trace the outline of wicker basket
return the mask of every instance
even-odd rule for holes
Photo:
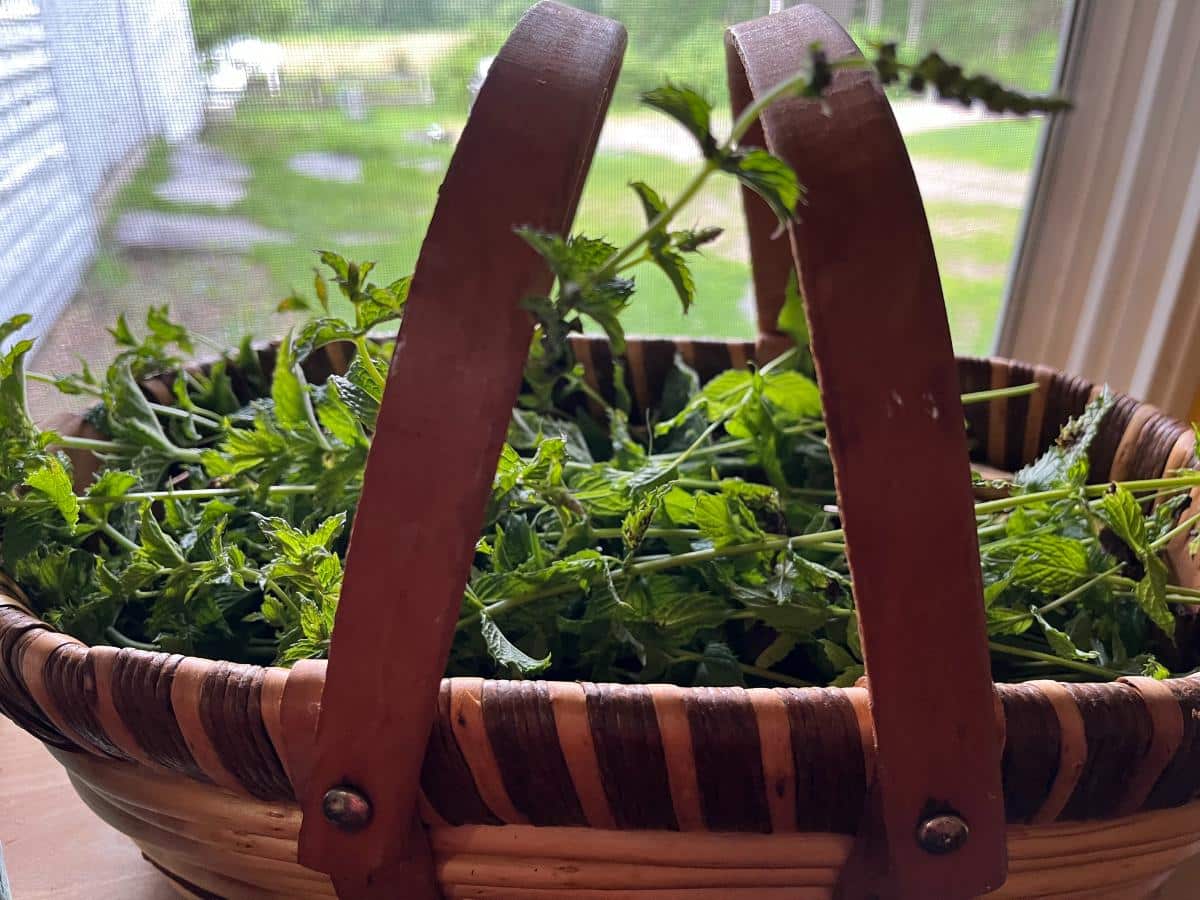
[[[1083,379],[1002,359],[952,359],[928,232],[909,165],[882,92],[865,72],[839,72],[826,118],[810,104],[788,101],[770,109],[757,136],[795,166],[813,191],[789,249],[760,201],[746,199],[762,337],[756,342],[632,340],[625,372],[639,409],[652,403],[677,352],[704,376],[777,353],[783,339],[772,332],[787,274],[798,262],[803,273],[871,679],[868,689],[749,689],[441,679],[452,625],[531,330],[518,298],[548,285],[538,262],[508,232],[514,220],[563,229],[570,222],[623,50],[623,31],[609,21],[544,2],[528,13],[496,61],[458,148],[424,247],[368,467],[330,660],[284,670],[79,644],[34,618],[14,584],[0,592],[0,710],[49,746],[91,810],[132,839],[185,895],[205,897],[396,896],[497,897],[761,898],[969,896],[1127,898],[1147,895],[1200,844],[1200,681],[1127,679],[1115,684],[990,684],[959,393],[1037,380],[1036,394],[972,406],[966,416],[973,460],[1011,470],[1036,457],[1097,390]],[[803,7],[732,29],[729,62],[736,108],[796,68],[814,39],[838,57],[854,47],[823,13]],[[1120,397],[1089,453],[1094,480],[1152,478],[1194,460],[1192,430],[1146,405]],[[930,486],[924,531],[944,530],[932,551],[905,535],[881,456]],[[449,434],[444,409],[472,425],[433,454],[440,473],[408,476],[394,461]],[[610,348],[603,340],[574,340],[595,389],[612,394]],[[935,854],[917,832],[940,814],[969,826]],[[1170,552],[1180,582],[1200,584],[1200,569],[1178,544]],[[312,381],[346,365],[334,346],[309,361]],[[946,578],[934,588],[906,570],[933,560]],[[328,798],[341,789],[368,811],[357,822]],[[935,613],[942,626],[894,627]],[[904,644],[926,634],[927,660]]]

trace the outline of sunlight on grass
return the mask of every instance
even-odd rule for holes
[[[1010,171],[1029,171],[1033,162],[1043,123],[1042,119],[1011,119],[962,126],[910,135],[904,140],[912,157],[970,163]]]

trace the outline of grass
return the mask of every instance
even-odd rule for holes
[[[1041,119],[1011,119],[920,133],[906,137],[906,144],[912,157],[971,163],[1008,171],[1029,171],[1033,162],[1043,123]]]
[[[445,109],[409,108],[376,110],[363,122],[350,122],[337,110],[280,111],[246,102],[233,121],[209,127],[203,139],[245,162],[253,173],[245,199],[227,212],[294,235],[289,244],[255,246],[245,259],[263,272],[262,277],[239,280],[260,294],[213,297],[211,302],[228,304],[228,320],[248,323],[262,334],[284,327],[269,314],[279,300],[294,290],[310,293],[315,249],[328,247],[355,259],[379,260],[379,279],[391,279],[411,272],[452,151],[450,144],[431,144],[421,136],[430,121],[437,120],[454,132],[463,124]],[[716,224],[730,231],[693,263],[699,295],[689,315],[683,315],[672,287],[660,273],[646,266],[637,270],[638,292],[625,318],[629,332],[642,334],[752,338],[754,319],[738,191],[730,180],[714,179],[680,224]],[[1019,220],[1019,209],[960,203],[932,203],[928,206],[956,348],[963,353],[986,353],[990,347]],[[619,244],[629,239],[642,224],[641,210],[626,183],[633,178],[645,180],[667,197],[679,190],[692,168],[660,156],[635,153],[599,153],[590,172],[576,224],[577,229]],[[1009,169],[1031,158],[1039,122],[1003,121],[917,135],[908,140],[914,156],[960,160]],[[143,209],[213,213],[213,209],[168,203],[154,196],[153,188],[169,174],[168,148],[160,142],[151,147],[142,170],[120,194],[112,210]],[[350,153],[363,161],[363,181],[351,184],[320,181],[292,172],[286,163],[293,154],[305,151]],[[109,291],[119,290],[122,272],[112,256],[101,256],[92,276]],[[136,281],[128,289],[145,291],[145,283]],[[130,307],[147,300],[132,297]]]
[[[956,353],[982,356],[990,352],[1002,301],[1007,273],[1021,218],[1021,211],[1008,207],[953,203],[928,203],[926,210],[931,226]]]
[[[233,122],[209,128],[204,139],[245,162],[253,172],[245,199],[227,211],[294,235],[292,243],[257,245],[249,255],[269,270],[277,295],[253,300],[265,313],[289,292],[311,286],[314,249],[332,248],[351,258],[380,260],[380,278],[391,279],[412,271],[451,151],[450,145],[425,142],[419,135],[437,114],[425,109],[376,110],[366,122],[348,122],[337,110],[283,111],[244,107]],[[636,271],[640,290],[627,318],[629,330],[663,334],[750,337],[753,318],[740,302],[746,292],[748,266],[722,255],[719,246],[694,259],[699,296],[691,315],[683,316],[673,290],[662,274],[644,267]],[[591,170],[577,221],[578,229],[619,243],[633,237],[641,223],[640,207],[626,183],[636,173],[667,193],[677,190],[689,176],[691,169],[656,156],[633,154],[600,154]],[[166,147],[155,147],[141,171],[115,202],[114,211],[137,208],[165,211],[213,212],[207,207],[163,202],[152,190],[168,173]],[[362,182],[348,184],[320,181],[292,172],[286,163],[293,154],[308,151],[350,153],[363,160]],[[716,183],[697,203],[719,214],[705,217],[705,223],[738,225],[739,201],[732,183]],[[462,123],[449,122],[456,131]]]

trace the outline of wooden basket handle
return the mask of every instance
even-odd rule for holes
[[[493,63],[451,161],[418,261],[366,468],[362,497],[356,515],[327,671],[310,776],[298,789],[304,817],[300,837],[300,862],[343,879],[360,879],[405,856],[422,759],[474,549],[532,337],[533,320],[518,304],[523,297],[548,292],[552,278],[541,258],[512,232],[516,223],[562,234],[570,227],[623,56],[626,35],[619,23],[551,2],[541,2],[526,13]],[[328,790],[347,787],[369,804],[353,831],[337,826],[322,812]],[[392,884],[382,896],[411,896]]]
[[[775,326],[789,272],[796,265],[806,301],[870,687],[878,753],[877,780],[860,839],[860,864],[846,866],[843,884],[845,894],[953,898],[979,895],[1002,884],[1006,869],[1004,814],[1000,775],[1001,736],[996,722],[968,458],[956,368],[933,248],[916,181],[889,104],[873,72],[859,69],[837,72],[825,106],[799,97],[771,105],[744,143],[764,145],[791,165],[810,191],[788,242],[772,238],[777,222],[757,195],[744,194],[759,301],[760,345],[767,356],[779,351],[782,339]],[[835,20],[812,6],[800,6],[729,29],[727,57],[734,113],[808,63],[810,45],[819,42],[832,61],[860,53]],[[939,813],[957,816],[970,829],[961,848],[938,854],[922,847],[921,826]]]

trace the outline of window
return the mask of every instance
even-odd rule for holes
[[[169,302],[173,315],[223,346],[248,331],[269,337],[288,325],[273,309],[291,291],[311,292],[314,248],[334,248],[352,258],[378,260],[383,278],[410,272],[448,160],[492,56],[527,4],[521,0],[493,4],[464,0],[191,0],[89,0],[77,3],[0,0],[0,114],[5,162],[0,179],[3,314],[33,308],[46,335],[34,363],[41,370],[71,369],[76,356],[104,360],[112,350],[102,332],[121,313],[139,322],[149,306]],[[1044,124],[1042,120],[998,120],[981,112],[896,93],[894,112],[907,139],[931,220],[956,346],[963,353],[986,353],[992,345]],[[685,14],[671,15],[662,0],[574,0],[575,4],[622,20],[630,32],[629,50],[575,228],[616,240],[632,236],[641,215],[626,182],[639,177],[667,195],[680,186],[698,157],[689,136],[637,103],[637,94],[668,76],[695,86],[719,103],[719,121],[728,122],[722,31],[729,24],[768,13],[780,0],[688,0]],[[1028,90],[1051,90],[1068,0],[824,0],[858,40],[897,39],[905,53],[931,49]],[[752,300],[739,198],[733,182],[717,181],[689,213],[696,222],[727,229],[695,265],[699,296],[691,315],[683,317],[669,285],[658,272],[644,271],[627,326],[635,333],[749,338],[753,332]]]

